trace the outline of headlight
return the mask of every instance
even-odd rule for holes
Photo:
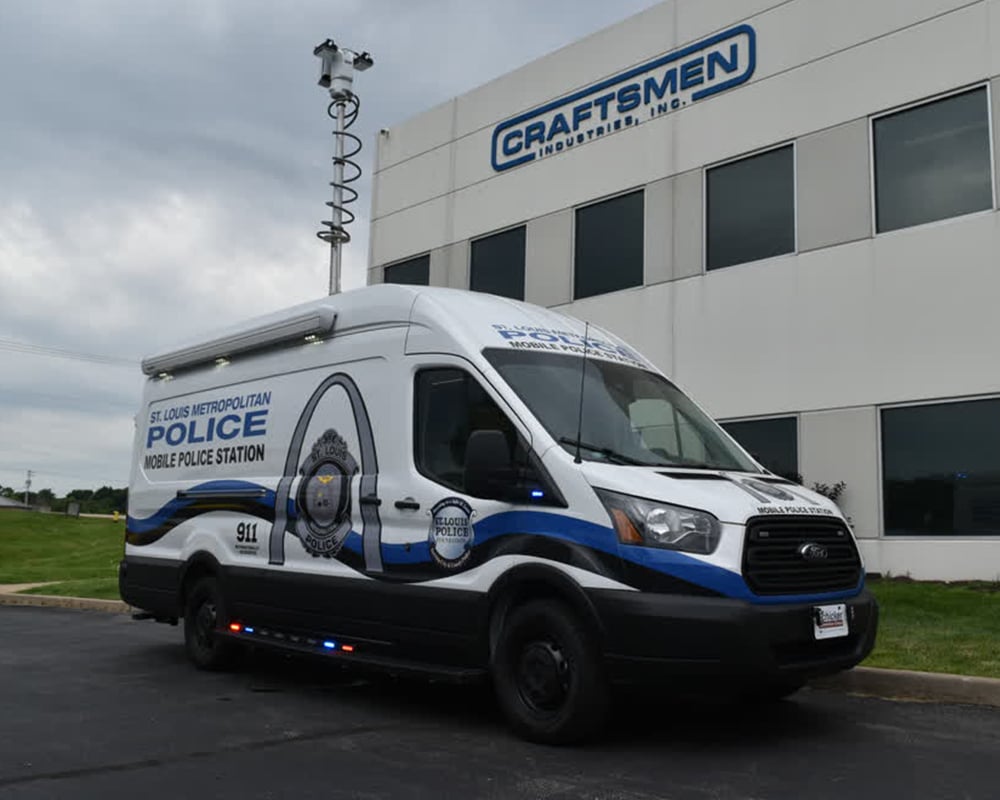
[[[622,543],[664,548],[709,555],[717,548],[720,536],[720,525],[718,519],[707,512],[663,503],[601,489],[594,489],[610,516],[619,539]]]

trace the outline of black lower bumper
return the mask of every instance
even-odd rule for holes
[[[739,681],[801,681],[854,667],[870,653],[875,642],[879,607],[867,589],[852,598],[830,602],[847,604],[848,636],[817,641],[814,634],[813,608],[824,603],[759,605],[738,600],[604,590],[589,593],[603,628],[606,659],[612,679],[618,682],[650,682],[672,677],[708,679],[722,676]]]
[[[176,620],[181,614],[179,603],[179,577],[181,570],[181,562],[163,559],[146,559],[133,557],[121,559],[118,569],[118,583],[119,593],[123,601],[134,608],[140,609],[159,620]]]

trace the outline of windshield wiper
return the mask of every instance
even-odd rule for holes
[[[642,461],[620,453],[610,448],[594,445],[568,437],[560,437],[558,441],[563,444],[570,445],[574,447],[578,446],[586,450],[602,455],[609,461],[622,465],[645,466],[660,466],[659,464]]]

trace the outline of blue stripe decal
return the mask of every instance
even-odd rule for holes
[[[130,533],[141,535],[155,530],[166,524],[184,510],[194,505],[212,501],[210,497],[175,497],[150,516],[145,518],[127,516],[127,527]],[[203,491],[226,492],[264,490],[265,494],[247,501],[254,505],[259,505],[262,509],[273,510],[275,502],[275,492],[257,483],[235,480],[213,480],[191,487],[191,491]],[[288,513],[290,518],[295,519],[295,502],[290,498],[288,504]]]
[[[508,511],[491,515],[474,524],[474,546],[479,546],[494,538],[510,534],[532,534],[561,540],[595,550],[712,590],[727,597],[761,605],[831,602],[856,596],[864,588],[864,575],[855,588],[838,592],[803,595],[757,596],[750,590],[741,574],[700,560],[684,553],[672,550],[619,544],[613,528],[560,514],[536,511]],[[429,540],[425,538],[408,544],[381,543],[382,561],[387,565],[416,565],[432,563]],[[128,517],[128,531],[140,534],[157,529],[194,503],[204,502],[204,498],[175,498],[150,517],[143,519]],[[243,481],[219,480],[201,484],[192,488],[203,491],[232,491],[266,489],[258,484]],[[343,549],[359,557],[363,556],[362,535],[353,529],[344,540]],[[253,500],[254,504],[273,511],[275,492],[268,489],[265,495]],[[290,521],[296,518],[294,499],[288,498],[288,517]]]

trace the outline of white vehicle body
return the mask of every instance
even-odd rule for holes
[[[472,676],[489,669],[506,614],[535,597],[556,599],[586,623],[609,678],[627,680],[725,672],[740,680],[794,681],[854,665],[872,648],[877,614],[850,529],[833,502],[762,469],[639,354],[608,332],[549,310],[502,298],[447,289],[384,285],[333,296],[254,321],[209,340],[144,361],[148,378],[136,432],[121,587],[125,600],[162,621],[186,616],[194,583],[208,575],[217,580],[226,611],[214,623],[220,634],[384,665]],[[627,388],[648,385],[650,396],[620,399]]]

